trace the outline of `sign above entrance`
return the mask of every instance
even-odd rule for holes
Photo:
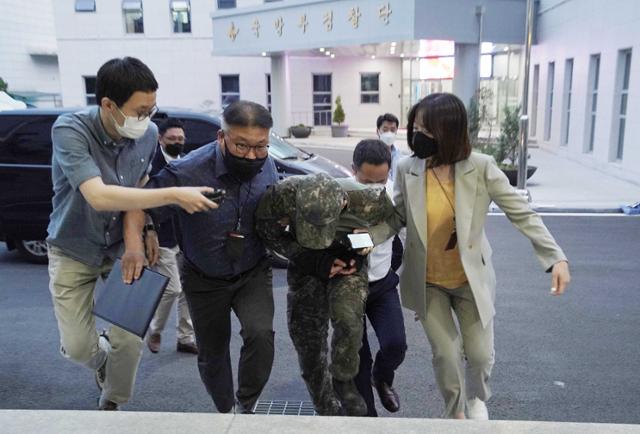
[[[353,46],[396,41],[412,41],[424,39],[438,39],[473,44],[478,43],[479,19],[476,13],[476,3],[483,3],[486,12],[483,18],[485,39],[498,43],[517,43],[522,42],[525,2],[512,0],[458,0],[452,3],[439,0],[355,0],[347,2],[343,0],[289,0],[285,2],[268,2],[258,6],[218,10],[212,14],[213,28],[213,55],[258,55],[262,53],[307,51],[323,47]]]

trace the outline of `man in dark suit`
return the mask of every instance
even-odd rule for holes
[[[186,298],[183,292],[179,273],[178,258],[180,252],[178,242],[175,218],[170,218],[156,227],[148,224],[145,233],[147,241],[149,261],[154,270],[170,278],[169,283],[162,297],[148,331],[146,342],[149,349],[152,353],[157,353],[161,347],[161,334],[164,329],[174,303],[177,299],[177,320],[176,329],[177,341],[176,348],[178,352],[197,354],[198,352],[195,342],[195,336]],[[159,127],[158,147],[152,162],[150,177],[161,171],[166,165],[182,157],[186,137],[183,124],[179,119],[167,118]],[[154,248],[157,244],[151,241],[154,236],[158,237],[159,249]]]

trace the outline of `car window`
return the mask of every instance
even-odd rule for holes
[[[43,116],[19,116],[0,116],[0,163],[11,164],[26,164],[51,165],[51,128],[57,116],[41,115]]]
[[[186,139],[185,152],[189,152],[198,148],[204,145],[215,141],[217,137],[217,132],[220,127],[214,123],[198,119],[190,119],[182,118],[184,125]]]
[[[275,133],[271,131],[270,138],[270,147],[269,151],[272,156],[281,159],[296,159],[301,158],[306,159],[308,155],[303,151],[297,148],[291,144],[287,142]]]

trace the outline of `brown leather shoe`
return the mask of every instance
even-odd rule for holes
[[[381,402],[385,409],[393,413],[399,411],[400,405],[399,397],[395,389],[384,382],[379,382],[374,380],[373,384],[377,391]]]
[[[148,335],[146,340],[149,350],[153,353],[158,353],[160,349],[161,345],[161,335],[157,333],[153,333],[153,334]]]
[[[192,342],[190,343],[182,344],[184,343],[177,342],[176,351],[186,353],[198,355],[198,350],[196,344]]]

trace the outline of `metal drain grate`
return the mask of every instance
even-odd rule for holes
[[[317,415],[314,409],[313,403],[310,401],[296,401],[274,400],[259,400],[254,409],[255,414],[268,415],[280,415],[303,416],[313,416]]]

